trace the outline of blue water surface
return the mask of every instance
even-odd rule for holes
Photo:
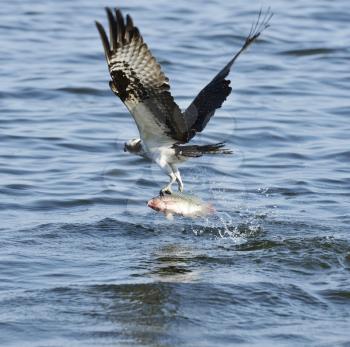
[[[215,0],[207,1],[101,1],[5,0],[0,5],[0,179],[0,345],[5,347],[118,346],[318,346],[350,346],[350,139],[350,69],[350,3],[346,0],[329,1],[309,0],[256,2]],[[94,20],[107,24],[104,7],[119,5],[125,13],[130,13],[170,80],[173,94],[181,108],[186,108],[198,92],[228,61],[241,46],[261,7],[271,6],[274,15],[271,26],[249,50],[237,60],[230,76],[233,92],[200,136],[196,143],[226,142],[235,155],[203,157],[189,161],[181,169],[186,190],[213,204],[218,212],[209,218],[192,220],[181,218],[169,221],[146,206],[146,201],[155,195],[168,179],[156,166],[123,152],[123,143],[139,134],[124,105],[109,90],[107,68]]]

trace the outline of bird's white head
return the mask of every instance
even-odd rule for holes
[[[128,152],[134,154],[139,154],[142,150],[142,144],[140,139],[132,139],[124,143],[124,152]]]

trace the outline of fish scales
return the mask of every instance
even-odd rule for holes
[[[194,218],[197,217],[202,217],[213,213],[215,210],[211,204],[204,202],[200,199],[194,196],[180,193],[174,193],[170,194],[166,194],[162,196],[158,196],[153,198],[149,200],[147,205],[155,211],[164,213],[168,219],[172,219],[174,215],[179,215],[181,216]]]

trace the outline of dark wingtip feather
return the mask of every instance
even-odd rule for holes
[[[138,28],[136,27],[134,27],[133,32],[133,36],[134,38],[142,40],[142,37]]]
[[[95,21],[95,24],[100,35],[104,50],[107,61],[108,61],[111,54],[111,51],[109,42],[107,36],[103,27],[98,21]]]
[[[132,40],[132,39],[134,35],[134,27],[132,19],[130,15],[128,14],[127,13],[126,20],[125,38],[127,42]]]
[[[269,6],[264,14],[263,15],[263,11],[261,8],[259,12],[257,21],[252,26],[249,35],[248,35],[244,45],[244,49],[248,47],[252,42],[260,36],[263,31],[270,27],[270,22],[273,16],[273,12],[272,12],[270,7]]]
[[[121,43],[130,42],[133,38],[137,39],[141,37],[140,33],[137,27],[134,26],[132,18],[128,13],[125,19],[120,9],[116,8],[112,12],[112,9],[108,7],[104,7],[107,15],[109,26],[110,47],[110,51],[116,50]]]
[[[118,33],[118,40],[119,42],[123,42],[125,38],[125,25],[123,16],[121,10],[116,8],[115,10],[116,22]]]
[[[131,30],[134,27],[132,18],[131,17],[129,14],[127,14],[126,19],[126,26],[127,30]]]
[[[124,26],[124,18],[120,9],[118,8],[116,8],[115,11],[116,18],[118,22]]]
[[[117,40],[118,30],[116,21],[110,8],[106,7],[106,11],[108,19],[110,32],[110,39],[112,48],[114,51],[117,47]]]
[[[270,21],[273,15],[270,7],[269,6],[264,15],[262,9],[259,10],[257,21],[254,23],[252,25],[249,33],[245,40],[244,44],[231,60],[219,73],[215,78],[220,79],[225,78],[229,73],[232,66],[241,53],[245,51],[261,34],[265,30],[270,27]]]

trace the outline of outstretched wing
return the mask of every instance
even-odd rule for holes
[[[268,10],[263,17],[260,10],[257,21],[252,27],[250,32],[245,41],[242,47],[228,63],[213,79],[208,85],[203,88],[184,113],[189,129],[191,129],[190,137],[192,138],[196,132],[201,132],[205,127],[217,109],[221,107],[223,103],[231,92],[230,81],[226,79],[233,64],[240,54],[245,50],[259,37],[263,30],[269,27],[269,22],[273,14]]]
[[[184,116],[171,95],[168,79],[162,71],[160,66],[150,52],[139,31],[134,25],[131,17],[127,15],[125,20],[120,10],[116,9],[114,13],[106,8],[109,24],[109,40],[102,25],[96,21],[96,25],[101,37],[109,70],[111,77],[110,86],[113,92],[120,98],[130,111],[137,125],[141,138],[145,141],[161,141],[161,139],[170,139],[180,142],[187,142],[189,137],[187,125]]]

